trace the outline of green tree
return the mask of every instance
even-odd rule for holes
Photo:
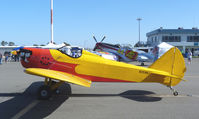
[[[3,41],[1,43],[2,46],[6,46],[8,43],[9,42]]]
[[[67,46],[69,46],[71,45],[65,42],[63,43]]]
[[[38,46],[38,44],[33,44],[33,46]]]
[[[8,45],[10,46],[14,46],[16,44],[13,42],[9,42]]]

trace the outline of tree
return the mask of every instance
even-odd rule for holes
[[[33,44],[33,46],[38,46],[38,44]]]
[[[2,41],[1,44],[3,46],[7,45],[9,43],[5,41]]]
[[[69,46],[71,45],[65,42],[63,43],[67,46]]]
[[[56,43],[54,42],[52,43],[56,45]],[[47,42],[48,45],[50,42]]]
[[[9,42],[8,45],[10,46],[14,46],[16,44],[13,42]]]
[[[139,41],[133,46],[136,47],[146,47],[147,45],[148,44],[142,41],[139,42]]]

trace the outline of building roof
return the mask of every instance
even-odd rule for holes
[[[153,31],[147,33],[146,36],[148,37],[152,35],[159,34],[168,34],[172,33],[179,34],[193,34],[198,33],[199,35],[199,29],[195,28],[191,29],[185,29],[181,28],[177,29],[164,29],[160,28],[158,29],[157,29]]]

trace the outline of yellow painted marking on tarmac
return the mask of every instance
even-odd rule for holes
[[[34,101],[27,106],[14,116],[10,119],[18,119],[30,110],[36,105],[39,103],[39,100],[36,100]]]

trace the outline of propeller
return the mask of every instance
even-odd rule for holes
[[[100,42],[100,43],[103,42],[106,37],[105,35]],[[95,36],[93,36],[93,38],[96,42],[97,44],[98,42]]]
[[[102,43],[106,37],[107,36],[104,36],[101,41]]]
[[[97,40],[94,35],[93,38],[96,42],[97,44]]]

